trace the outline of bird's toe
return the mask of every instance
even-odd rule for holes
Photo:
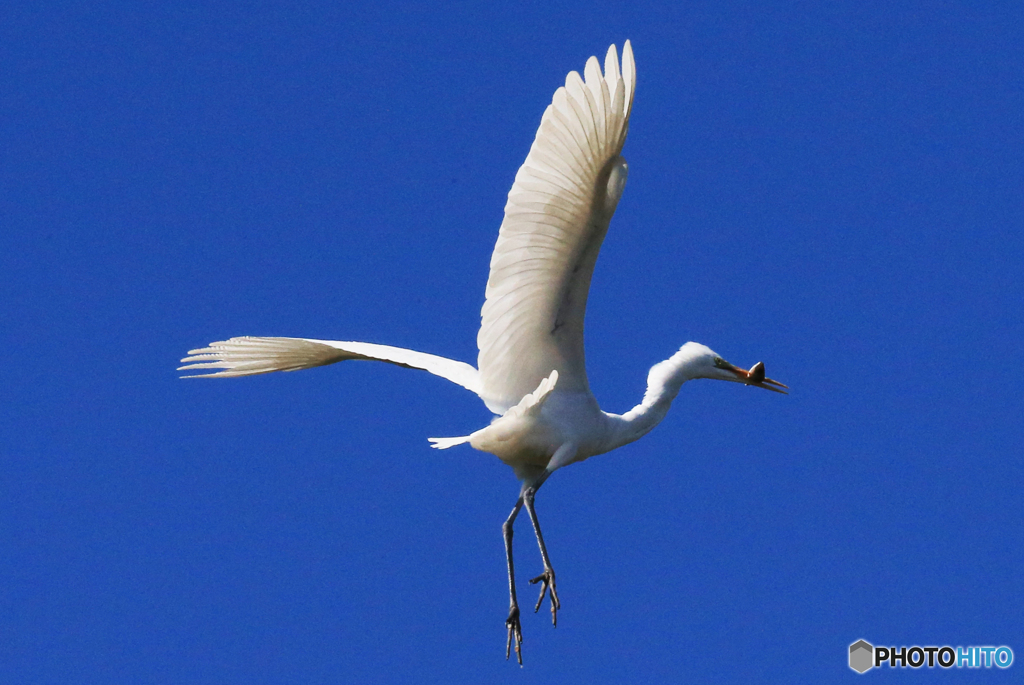
[[[515,650],[519,665],[522,666],[522,657],[521,652],[522,636],[520,618],[519,606],[513,605],[510,609],[509,615],[505,623],[508,633],[506,649],[506,661],[510,657],[513,641],[515,641]]]
[[[547,569],[544,573],[530,580],[531,584],[542,583],[539,597],[535,607],[535,613],[539,610],[547,593],[550,592],[552,619],[553,625],[557,627],[557,612],[560,607],[560,602],[557,595],[555,580],[555,575],[553,569]]]

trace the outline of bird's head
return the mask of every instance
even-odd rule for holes
[[[758,362],[749,370],[742,369],[726,361],[719,355],[709,348],[698,343],[690,342],[683,346],[682,351],[687,352],[690,357],[691,372],[695,378],[705,378],[737,382],[788,395],[785,390],[788,386],[766,377],[763,362]]]

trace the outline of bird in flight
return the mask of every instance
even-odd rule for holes
[[[507,560],[510,602],[507,620],[506,660],[514,646],[518,662],[522,665],[520,608],[517,599],[512,549],[513,524],[524,504],[538,542],[544,572],[529,582],[541,585],[535,613],[549,595],[553,625],[560,607],[553,570],[534,506],[535,493],[555,470],[620,447],[643,437],[663,419],[684,381],[702,378],[732,381],[783,393],[786,386],[767,377],[760,361],[748,371],[733,365],[702,344],[690,342],[650,369],[643,401],[622,415],[602,411],[589,388],[584,355],[584,318],[590,283],[599,251],[627,179],[627,165],[621,154],[627,133],[636,80],[631,44],[624,42],[621,65],[614,44],[607,50],[603,73],[596,56],[587,60],[583,77],[572,70],[543,114],[537,135],[511,189],[491,261],[477,341],[479,350],[477,366],[430,354],[373,343],[277,337],[235,337],[190,351],[179,370],[198,370],[199,377],[232,377],[311,368],[346,360],[375,360],[430,372],[474,392],[496,416],[489,425],[464,437],[430,438],[433,448],[444,449],[467,443],[477,450],[492,453],[511,467],[522,484],[517,501],[502,528]]]

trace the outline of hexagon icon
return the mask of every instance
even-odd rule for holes
[[[873,646],[862,639],[850,645],[849,650],[849,667],[857,672],[862,674],[873,667]]]

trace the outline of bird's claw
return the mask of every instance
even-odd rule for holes
[[[519,665],[522,666],[522,657],[521,652],[522,636],[520,620],[520,613],[517,605],[513,605],[510,609],[509,615],[505,623],[508,631],[508,635],[506,651],[506,661],[510,657],[512,646],[513,636],[515,640],[515,650]]]
[[[551,609],[553,626],[557,626],[557,610],[560,609],[560,602],[557,595],[554,570],[549,568],[545,570],[542,574],[530,580],[531,585],[542,581],[541,593],[535,607],[535,613],[538,612],[542,604],[546,593],[550,590]]]

